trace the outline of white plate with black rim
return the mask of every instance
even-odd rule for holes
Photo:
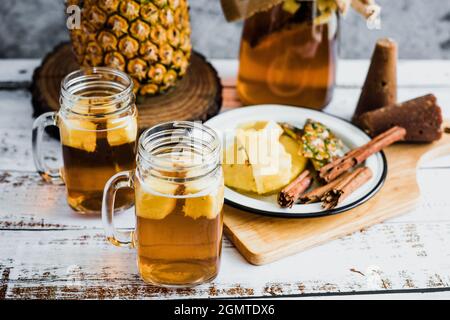
[[[223,145],[230,145],[228,139],[233,139],[233,133],[240,124],[256,121],[267,121],[286,122],[298,127],[302,128],[305,122],[309,118],[322,123],[333,131],[335,135],[341,139],[348,148],[353,149],[370,141],[369,136],[350,122],[325,113],[305,108],[276,105],[261,105],[240,108],[222,113],[204,123],[218,133]],[[335,208],[327,210],[322,208],[320,203],[308,204],[296,204],[291,208],[282,208],[277,204],[276,195],[262,196],[240,192],[230,188],[225,187],[225,202],[233,207],[260,214],[280,217],[299,218],[307,218],[325,216],[345,212],[362,204],[375,195],[381,188],[386,178],[388,168],[384,152],[379,152],[366,160],[364,164],[372,170],[373,176],[368,182],[354,192]]]

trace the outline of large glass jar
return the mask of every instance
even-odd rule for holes
[[[301,1],[294,7],[281,3],[264,12],[260,12],[248,18],[244,24],[240,53],[240,65],[237,89],[242,102],[247,105],[273,103],[300,106],[318,109],[324,108],[331,100],[335,83],[337,55],[339,17],[335,11],[329,11],[325,14],[318,9],[315,1]]]

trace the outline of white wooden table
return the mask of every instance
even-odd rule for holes
[[[65,201],[64,187],[45,184],[34,170],[31,154],[31,125],[33,120],[30,94],[27,90],[34,68],[41,62],[37,60],[0,60],[0,298],[146,298],[271,297],[277,296],[314,297],[417,298],[450,298],[450,157],[434,160],[418,169],[423,198],[415,210],[397,218],[266,266],[254,266],[247,263],[228,240],[224,239],[222,266],[219,277],[211,283],[187,290],[169,290],[146,285],[138,277],[133,250],[116,248],[105,241],[100,218],[81,217],[70,210]],[[399,65],[399,99],[403,100],[431,92],[435,93],[446,117],[450,119],[450,61],[401,61]],[[350,119],[368,66],[368,61],[341,61],[338,70],[338,84],[333,101],[325,111]],[[223,78],[236,77],[237,61],[215,60],[214,64]],[[120,226],[125,228],[133,226],[133,213],[129,211],[120,216]],[[58,144],[49,138],[49,145],[53,150],[48,155],[50,161],[59,162]],[[389,295],[375,295],[382,292]]]

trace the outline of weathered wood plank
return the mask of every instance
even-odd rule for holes
[[[35,174],[29,175],[34,169],[31,153],[31,126],[33,120],[31,116],[30,96],[27,92],[19,90],[17,91],[0,91],[0,136],[0,168],[4,173],[13,175],[12,189],[8,184],[3,184],[5,191],[3,192],[4,200],[10,202],[8,217],[13,213],[16,219],[6,218],[2,220],[17,226],[24,223],[36,223],[34,219],[47,219],[49,214],[52,218],[46,224],[59,224],[66,225],[67,219],[71,219],[75,223],[81,219],[72,213],[65,203],[63,188],[44,185]],[[334,100],[327,110],[328,112],[349,117],[352,111],[352,107],[356,102],[358,89],[337,89]],[[52,139],[48,140],[48,160],[52,166],[58,167],[60,160],[59,143]],[[444,112],[450,117],[450,92],[446,89],[436,89],[437,94],[444,108]],[[429,88],[423,89],[400,89],[400,98],[405,99],[428,92]],[[437,167],[450,167],[450,157],[430,163],[426,163],[422,166],[430,168]],[[42,196],[51,197],[46,200],[48,207],[42,207]],[[84,219],[82,225],[90,226],[92,219]],[[21,181],[29,179],[29,184],[22,185]],[[422,217],[419,206],[417,217]],[[80,227],[77,223],[67,225]],[[425,176],[432,173],[422,172]],[[447,199],[443,195],[440,199]],[[445,190],[445,186],[439,190]]]
[[[11,170],[34,170],[34,165],[31,152],[31,132],[34,119],[32,115],[31,98],[31,94],[25,90],[16,90],[12,91],[0,91],[0,168],[7,168]],[[60,153],[59,143],[53,139],[47,137],[45,143],[47,159],[49,165],[57,167],[59,165]]]
[[[0,128],[0,169],[21,170],[31,171],[35,169],[32,156],[31,141],[31,126],[27,130],[10,128],[8,129],[4,129]],[[45,158],[48,164],[49,165],[56,168],[60,166],[61,152],[59,143],[55,140],[50,138],[46,138],[45,143]]]
[[[31,97],[28,92],[21,90],[14,91],[0,91],[0,136],[0,170],[17,170],[34,171],[34,166],[31,155],[31,129],[33,121],[31,104],[30,103]],[[358,98],[359,93],[359,89],[344,89],[336,89],[334,101],[327,107],[326,112],[340,116],[342,118],[349,119],[352,114]],[[445,117],[450,118],[450,90],[443,88],[419,88],[415,89],[407,88],[399,90],[399,99],[404,100],[412,98],[426,93],[433,92],[437,95],[439,102],[442,106]],[[52,139],[48,139],[48,164],[58,166],[60,155],[58,144]]]
[[[66,203],[64,186],[57,186],[44,183],[40,178],[37,173],[20,171],[0,171],[0,225],[0,229],[7,230],[15,230],[20,229],[24,230],[33,229],[43,230],[54,229],[60,230],[69,229],[102,229],[101,218],[94,216],[85,216],[77,214],[70,209]],[[450,217],[448,213],[450,206],[447,184],[450,179],[450,169],[424,169],[419,171],[418,179],[422,194],[422,201],[417,205],[416,209],[405,215],[385,222],[387,224],[433,222],[450,222]],[[117,226],[124,228],[132,228],[134,224],[134,217],[133,208],[117,215],[116,220]]]
[[[445,247],[450,235],[450,225],[444,188],[436,188],[423,197],[431,202],[422,205],[413,213],[417,219],[396,219],[272,264],[270,268],[249,266],[226,239],[224,241],[223,266],[221,274],[215,283],[187,291],[173,291],[146,286],[139,280],[133,264],[124,266],[135,258],[133,253],[111,247],[104,242],[100,219],[80,217],[72,213],[65,204],[63,188],[43,184],[35,173],[25,177],[21,171],[11,175],[1,175],[0,181],[7,185],[6,189],[18,189],[14,193],[2,191],[0,183],[0,194],[5,196],[0,203],[6,203],[5,199],[17,199],[17,203],[10,204],[13,209],[20,208],[20,202],[28,206],[30,214],[21,214],[17,212],[7,215],[0,225],[0,274],[8,275],[8,279],[3,281],[5,297],[38,298],[158,298],[211,297],[234,297],[243,295],[270,296],[276,295],[325,294],[345,292],[359,292],[440,288],[448,286],[449,265],[442,267],[442,262],[449,264],[448,253],[439,249]],[[448,181],[450,170],[425,170],[434,174],[425,176],[429,187]],[[53,197],[46,201],[51,208],[40,207],[42,198],[34,198],[31,192],[21,189],[36,185],[47,189],[45,193]],[[333,262],[333,273],[319,266],[329,264],[331,251]],[[120,219],[122,223],[132,225],[132,212],[128,221]],[[365,276],[361,279],[354,279],[360,270]],[[105,266],[105,261],[112,263],[115,267]],[[420,270],[409,268],[416,265],[421,266]],[[257,279],[270,279],[270,282],[262,282]],[[368,257],[360,255],[361,251],[368,253]],[[234,277],[245,272],[246,277]]]
[[[371,294],[336,294],[324,295],[301,297],[287,297],[282,300],[450,300],[450,289],[446,290],[444,287],[442,290],[438,289],[437,291],[423,291],[413,292],[412,290],[408,290],[408,294],[402,293],[393,293]],[[275,300],[278,298],[258,298],[258,300]]]
[[[399,85],[402,87],[419,87],[423,86],[436,87],[450,87],[450,61],[442,60],[400,60],[398,66],[398,71]],[[34,69],[40,64],[40,60],[34,59],[13,59],[9,60],[0,60],[0,69],[2,72],[0,75],[0,87],[10,87],[15,83],[22,86],[29,85]],[[337,82],[339,86],[350,87],[360,87],[364,80],[369,64],[369,60],[340,60],[338,66]],[[236,77],[238,70],[238,62],[235,60],[217,59],[212,59],[212,63],[222,77]]]
[[[45,298],[165,298],[299,295],[342,293],[389,292],[393,290],[431,290],[450,289],[450,249],[448,243],[450,236],[449,204],[447,186],[450,176],[450,158],[444,158],[422,166],[419,175],[423,198],[419,206],[411,213],[266,266],[256,267],[247,264],[225,238],[222,270],[217,280],[210,284],[189,290],[168,290],[145,285],[137,277],[133,251],[117,249],[105,242],[100,219],[96,217],[82,217],[72,212],[65,203],[64,187],[45,185],[34,171],[30,150],[32,115],[29,93],[23,90],[0,91],[0,197],[0,297]],[[450,61],[399,61],[400,101],[430,92],[436,94],[447,118],[450,117]],[[326,111],[348,119],[351,115],[368,65],[368,61],[342,61],[339,67],[338,86],[333,102]],[[25,86],[31,78],[32,69],[40,62],[36,60],[10,61],[0,60],[0,87]],[[223,77],[235,77],[237,68],[236,61],[213,61]],[[118,216],[117,223],[119,227],[133,227],[134,221],[132,209]],[[49,140],[49,160],[56,165],[59,157],[57,141]]]
[[[5,129],[20,129],[27,130],[31,129],[33,119],[32,115],[33,111],[31,104],[31,94],[26,90],[14,90],[12,91],[0,91],[0,128]]]
[[[34,69],[39,66],[41,60],[37,59],[0,59],[0,70],[3,70],[0,74],[0,89],[12,89],[16,87],[20,87],[24,88],[30,85]]]
[[[86,216],[78,214],[71,210],[66,201],[65,187],[49,184],[44,182],[37,173],[33,172],[15,171],[0,171],[0,204],[0,229],[63,229],[102,228],[101,220],[99,216]],[[131,228],[134,226],[134,219],[133,210],[128,210],[116,216],[116,223],[118,227]]]
[[[0,273],[4,276],[2,292],[6,298],[124,298],[162,298],[219,297],[297,295],[381,291],[450,288],[450,247],[446,245],[450,234],[450,222],[440,223],[433,222],[419,224],[381,224],[352,236],[348,236],[269,265],[257,267],[247,264],[233,248],[225,246],[220,276],[211,283],[191,289],[178,291],[158,288],[143,284],[139,278],[134,261],[135,257],[133,250],[115,248],[106,242],[102,233],[97,230],[45,231],[0,231]]]
[[[399,87],[446,87],[450,87],[450,61],[444,60],[398,60],[398,83]],[[343,62],[338,65],[337,79],[338,86],[361,87],[365,79],[369,64],[369,60],[342,60]]]

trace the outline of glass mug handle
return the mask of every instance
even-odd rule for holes
[[[44,155],[42,151],[43,134],[46,127],[51,126],[57,126],[57,112],[48,112],[41,115],[35,120],[33,124],[32,135],[32,149],[35,166],[42,178],[48,182],[55,184],[62,184],[64,183],[60,173],[60,170],[55,168],[51,168],[45,163],[44,159]]]
[[[133,176],[133,171],[123,171],[125,172],[120,172],[111,177],[106,184],[104,190],[102,204],[102,218],[103,224],[107,238],[113,245],[121,247],[133,247],[132,236],[133,232],[125,232],[117,230],[114,225],[114,205],[116,192],[122,188],[130,188],[134,189]]]

